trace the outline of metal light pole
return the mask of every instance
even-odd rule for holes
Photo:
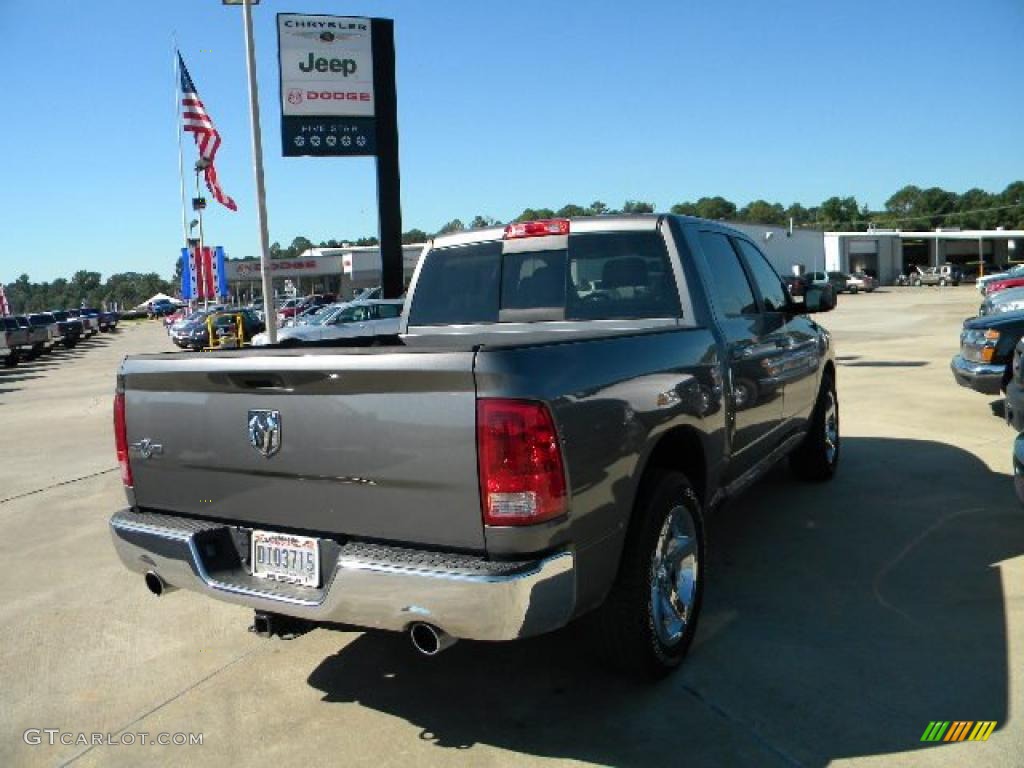
[[[259,0],[222,0],[225,5],[242,5],[247,67],[253,164],[256,186],[258,224],[260,231],[260,255],[265,324],[269,342],[274,345],[277,341],[277,319],[273,304],[273,292],[269,251],[269,239],[266,210],[265,189],[261,131],[259,119],[259,108],[258,87],[256,78],[255,53],[251,6]]]

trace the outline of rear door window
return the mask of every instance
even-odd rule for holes
[[[506,253],[503,240],[441,249],[429,252],[419,276],[408,321],[411,326],[559,320],[678,318],[681,314],[678,291],[662,235],[655,231],[571,234],[558,244],[567,243],[567,247],[523,251],[523,240]]]
[[[615,319],[672,318],[681,316],[678,291],[662,236],[657,231],[569,235],[569,269],[570,287],[566,315],[568,319]]]

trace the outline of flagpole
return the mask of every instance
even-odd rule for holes
[[[269,238],[267,218],[262,142],[259,118],[259,101],[256,74],[255,49],[252,20],[251,0],[242,0],[242,11],[245,40],[246,60],[250,110],[251,136],[254,172],[256,187],[257,215],[260,238],[260,259],[266,333],[271,344],[277,344],[277,326],[276,309],[274,305],[273,289],[269,251]]]
[[[184,175],[184,168],[182,138],[182,102],[180,90],[180,74],[176,33],[172,33],[173,57],[174,91],[176,118],[176,126],[178,150],[178,161],[181,207],[181,216],[184,247],[188,246],[188,233],[186,206],[186,189]]]
[[[172,32],[172,67],[174,79],[174,91],[178,153],[179,186],[180,194],[182,230],[183,234],[183,246],[190,251],[186,203],[186,184],[184,176],[184,167],[182,137],[182,100],[180,88],[181,80],[179,53],[176,32]],[[182,266],[182,278],[191,280],[190,273],[189,265],[186,261]],[[188,312],[191,313],[193,298],[188,301]]]

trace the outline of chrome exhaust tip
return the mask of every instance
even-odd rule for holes
[[[154,595],[158,597],[168,593],[173,592],[175,588],[165,582],[162,577],[154,571],[150,571],[145,574],[145,583],[148,590]]]
[[[416,650],[422,654],[429,657],[435,656],[454,645],[457,640],[438,628],[425,623],[416,623],[411,626],[409,633],[411,642]]]

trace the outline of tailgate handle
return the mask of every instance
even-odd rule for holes
[[[254,390],[267,389],[287,389],[283,376],[276,375],[258,374],[231,374],[229,377],[233,384],[241,388]]]

